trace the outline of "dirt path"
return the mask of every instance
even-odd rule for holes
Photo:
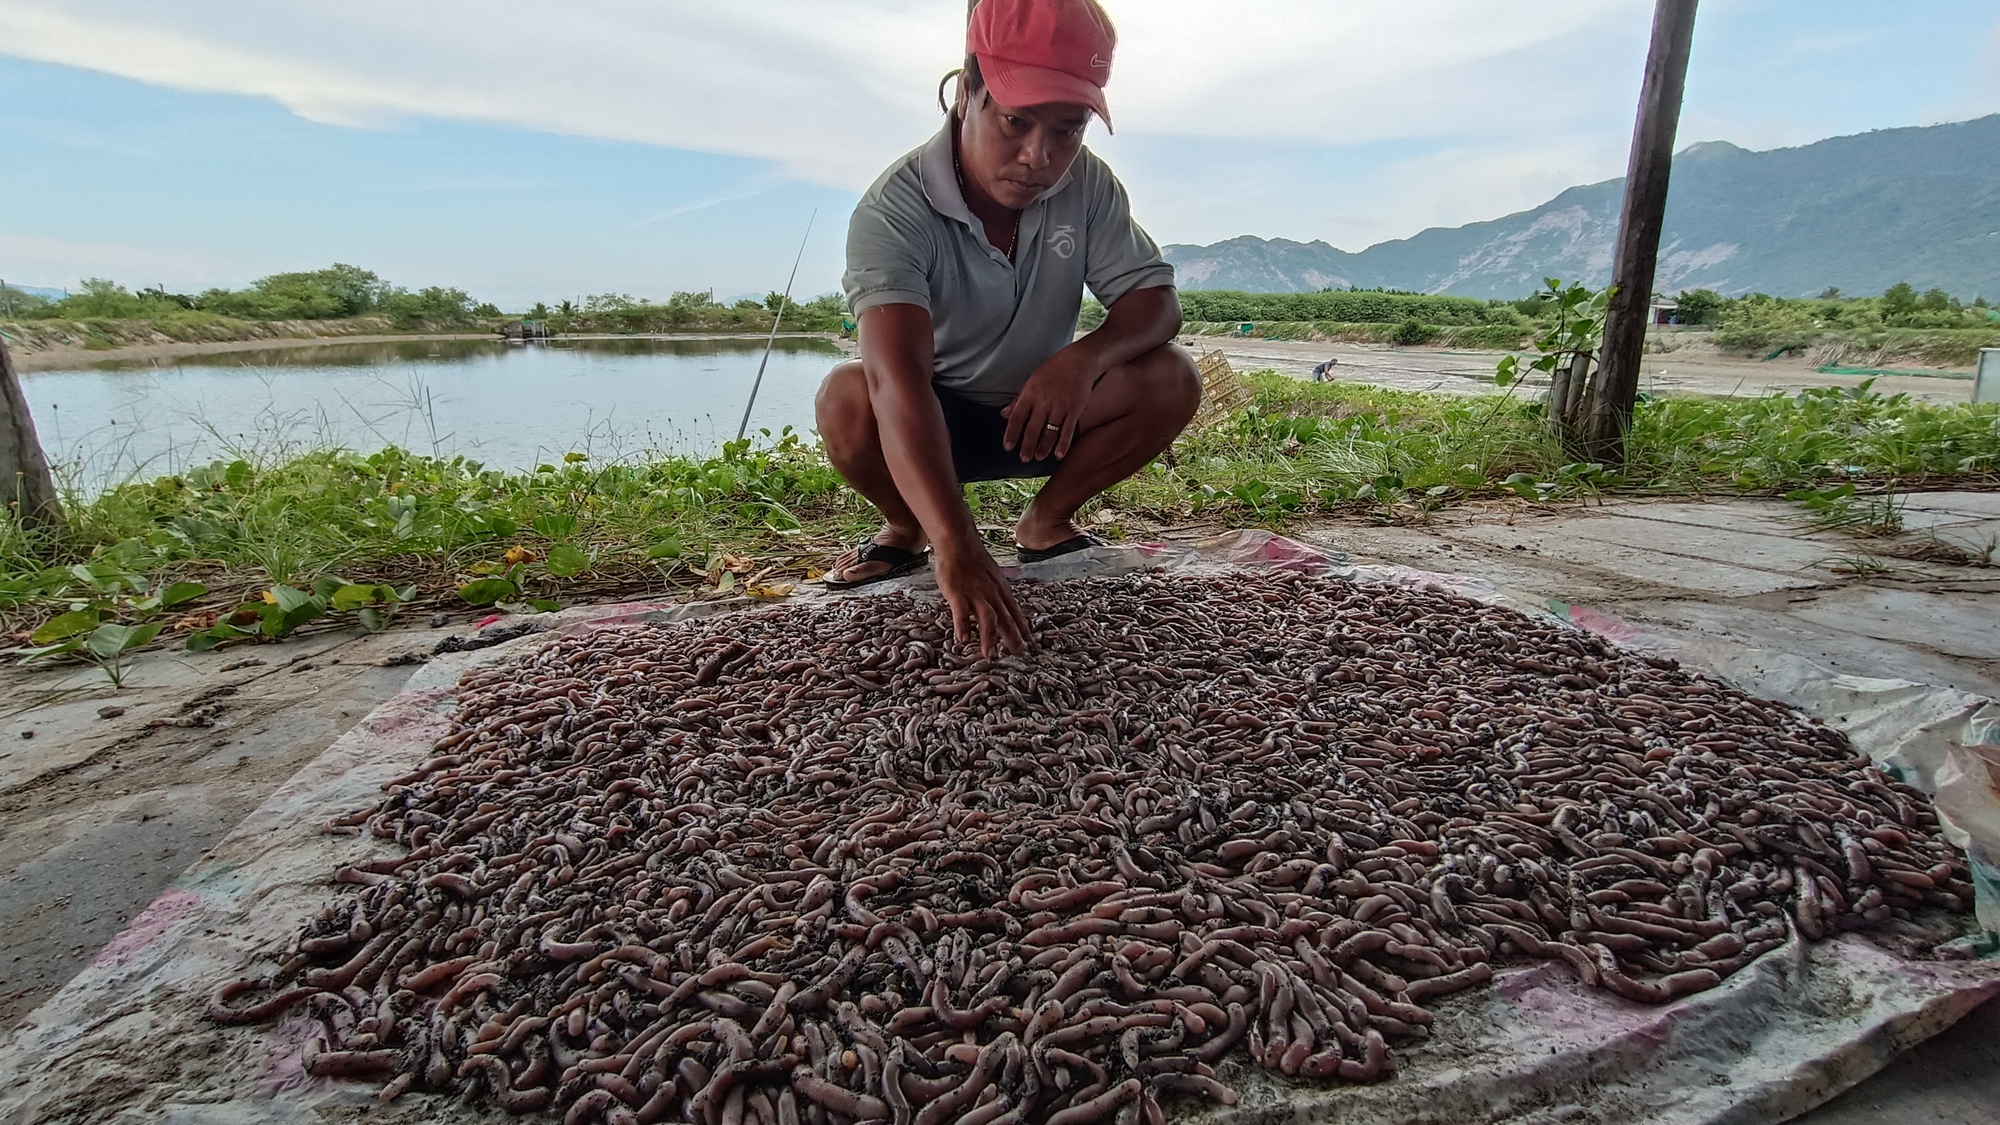
[[[1183,337],[1181,342],[1199,354],[1219,347],[1238,371],[1271,369],[1308,379],[1314,366],[1335,359],[1334,380],[1408,390],[1470,395],[1493,393],[1493,368],[1506,352],[1466,351],[1353,344],[1212,337]],[[1823,387],[1856,388],[1865,376],[1822,374],[1802,360],[1789,357],[1766,361],[1719,354],[1707,344],[1688,344],[1673,352],[1647,354],[1644,358],[1641,390],[1656,395],[1681,394],[1751,397]],[[1893,375],[1877,377],[1873,389],[1884,394],[1904,393],[1917,400],[1940,403],[1968,403],[1973,385],[1969,373],[1940,371],[1930,376]],[[1530,381],[1530,390],[1547,386],[1545,381]]]

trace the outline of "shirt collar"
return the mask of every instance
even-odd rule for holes
[[[938,213],[961,222],[976,233],[984,233],[969,209],[960,188],[954,162],[953,139],[953,120],[948,117],[944,127],[920,151],[918,161],[920,181],[928,201]],[[1032,202],[1039,203],[1059,193],[1071,184],[1071,171],[1066,171],[1058,181]]]

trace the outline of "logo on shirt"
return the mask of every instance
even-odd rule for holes
[[[1064,224],[1056,227],[1045,244],[1060,258],[1069,259],[1073,255],[1075,248],[1074,225]]]

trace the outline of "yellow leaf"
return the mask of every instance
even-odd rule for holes
[[[277,605],[277,598],[274,590],[267,590],[262,593],[262,599],[266,604]]]
[[[806,581],[811,582],[818,582],[825,576],[826,570],[816,567],[808,567],[806,575]]]
[[[745,591],[748,596],[755,598],[783,598],[789,596],[795,588],[795,584],[788,582],[765,584],[751,586]]]
[[[503,557],[508,565],[519,565],[525,563],[537,561],[538,557],[534,551],[523,546],[516,545],[509,548]]]

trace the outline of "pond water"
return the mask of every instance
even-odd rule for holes
[[[465,455],[495,468],[528,469],[576,450],[600,461],[665,452],[709,455],[734,436],[764,349],[763,339],[610,338],[511,344],[498,341],[423,341],[321,345],[96,365],[90,369],[25,373],[21,380],[46,452],[86,489],[167,474],[223,457],[270,458],[328,446],[370,451],[394,444],[416,452]],[[826,338],[778,339],[750,421],[751,430],[813,429],[813,393],[842,352]]]

